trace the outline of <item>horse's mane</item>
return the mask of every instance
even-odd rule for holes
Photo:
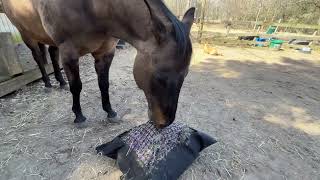
[[[173,25],[173,34],[177,43],[179,54],[179,55],[186,56],[184,57],[190,56],[192,50],[191,45],[190,39],[187,33],[187,31],[185,25],[180,21],[178,19],[168,8],[164,3],[162,0],[159,0],[159,5],[162,11]]]

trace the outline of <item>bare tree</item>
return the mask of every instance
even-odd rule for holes
[[[200,24],[198,34],[198,41],[201,42],[201,40],[203,33],[203,29],[205,14],[205,9],[207,4],[207,0],[201,0],[202,5],[201,7],[201,11]]]
[[[282,22],[295,24],[299,23],[304,24],[320,24],[320,0],[207,0],[207,5],[203,9],[202,4],[202,0],[164,0],[168,5],[172,9],[176,15],[183,15],[183,12],[189,7],[194,5],[197,9],[197,20],[201,20],[202,10],[206,11],[204,19],[206,20],[223,20],[244,21],[258,22],[259,20],[270,23],[271,22],[278,22],[279,19],[282,19]]]

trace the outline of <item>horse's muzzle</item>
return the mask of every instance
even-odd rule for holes
[[[172,118],[172,116],[170,117],[166,115],[161,112],[161,114],[157,113],[153,113],[152,110],[149,110],[148,113],[149,119],[154,123],[156,128],[161,129],[166,127],[173,123],[174,119],[174,115]]]

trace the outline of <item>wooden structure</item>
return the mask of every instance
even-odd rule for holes
[[[0,97],[4,96],[13,92],[32,82],[41,78],[42,76],[37,66],[36,66],[31,70],[26,70],[22,67],[20,62],[25,60],[18,58],[15,48],[15,45],[12,38],[11,33],[0,33]],[[46,64],[46,69],[49,74],[53,73],[53,69],[51,65]]]
[[[320,30],[320,25],[314,25],[302,24],[298,24],[282,23],[273,23],[272,26],[275,26],[285,28],[303,29],[309,29],[317,31]]]
[[[3,82],[0,82],[0,97],[2,97],[11,93],[34,81],[39,79],[42,77],[41,73],[39,69],[35,69],[30,71],[25,72],[19,76],[15,77],[13,77],[10,79]],[[46,66],[45,64],[46,71],[51,74],[52,72],[53,74],[53,68],[51,65],[47,64]]]
[[[279,28],[286,29],[290,28],[291,29],[300,29],[311,30],[316,33],[312,33],[315,35],[318,33],[320,33],[320,25],[301,24],[297,23],[298,24],[288,23],[284,23],[280,21],[282,21],[280,18],[279,22],[275,23],[271,22],[265,22],[259,21],[255,22],[251,21],[242,21],[244,22],[239,21],[234,23],[242,23],[255,24],[255,28],[257,26],[261,26],[261,29],[268,28],[269,26],[273,26],[277,27],[277,29],[276,31],[277,33]],[[253,29],[256,30],[256,28]]]
[[[2,1],[0,0],[0,13],[3,13],[3,8]]]
[[[5,76],[11,77],[22,73],[23,71],[21,65],[19,64],[17,55],[15,51],[13,40],[12,41],[11,33],[0,33],[0,76],[3,77],[7,77]],[[1,77],[0,80],[2,79]]]

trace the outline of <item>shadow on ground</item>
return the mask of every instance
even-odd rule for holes
[[[196,164],[185,174],[184,179],[198,179],[202,171],[205,179],[254,179],[315,179],[319,178],[320,148],[319,144],[320,138],[320,79],[320,61],[309,59],[305,60],[282,57],[272,62],[242,58],[228,57],[208,57],[195,64],[187,82],[186,89],[197,89],[196,92],[185,90],[180,101],[184,102],[186,97],[191,97],[195,99],[193,105],[189,110],[192,117],[187,121],[195,127],[200,128],[215,135],[220,141],[219,145],[206,150]]]

